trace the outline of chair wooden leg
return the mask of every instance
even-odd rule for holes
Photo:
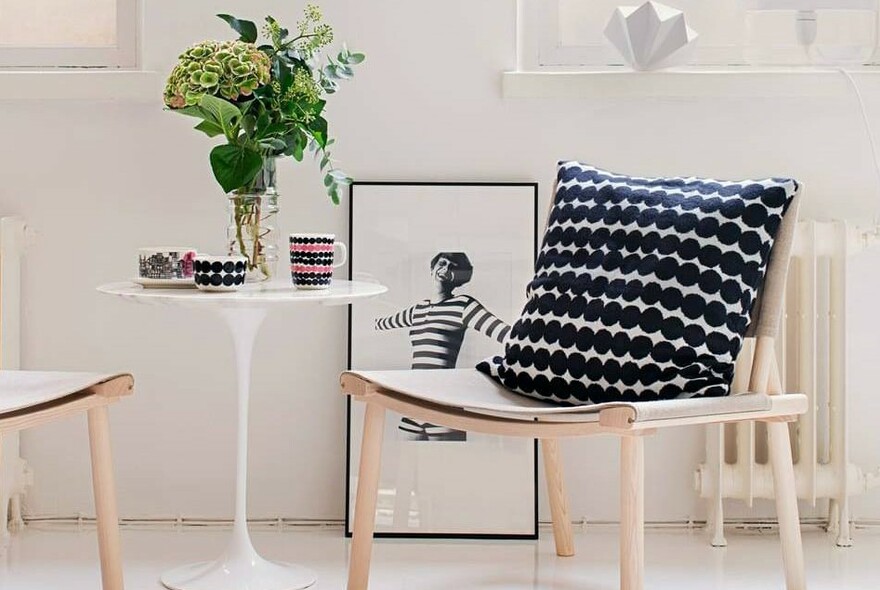
[[[556,551],[558,556],[568,557],[574,555],[574,548],[571,522],[569,513],[558,439],[541,439],[540,443],[545,471],[545,475],[551,512]]]
[[[803,553],[794,474],[788,426],[783,422],[768,422],[769,452],[774,481],[775,496],[782,548],[787,590],[805,590],[805,577]]]
[[[366,409],[358,478],[353,530],[353,538],[351,551],[347,590],[368,590],[369,575],[381,461],[382,444],[384,436],[385,410],[382,406],[367,402]]]
[[[94,495],[97,517],[97,528],[103,590],[123,590],[124,585],[122,568],[117,506],[114,481],[109,426],[108,411],[106,405],[88,410],[88,421]]]
[[[644,439],[640,436],[621,436],[620,492],[621,496],[620,563],[620,590],[643,590],[644,584]]]
[[[9,505],[10,499],[4,495],[3,484],[4,457],[3,454],[3,435],[0,431],[0,520],[0,547],[1,552],[7,540],[9,532],[7,525],[9,521]]]

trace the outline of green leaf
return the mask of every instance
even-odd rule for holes
[[[282,122],[276,122],[267,125],[260,130],[260,124],[258,120],[258,138],[261,139],[270,136],[276,136],[281,135],[282,137],[286,134],[287,126]]]
[[[344,184],[350,182],[350,177],[342,170],[335,169],[331,170],[329,174],[339,183],[343,183]]]
[[[352,53],[348,55],[347,63],[350,65],[356,65],[362,63],[365,59],[365,55],[362,53]]]
[[[172,109],[173,112],[179,113],[183,115],[206,119],[210,116],[202,110],[198,105],[192,105],[177,109]]]
[[[276,138],[271,138],[260,141],[260,145],[269,149],[274,150],[282,151],[286,149],[287,145],[283,140]]]
[[[292,156],[298,161],[302,161],[304,156],[304,151],[308,143],[308,139],[305,133],[300,130],[297,130],[293,137]]]
[[[295,50],[288,50],[286,53],[287,57],[292,65],[297,68],[305,68],[311,71],[312,67],[304,60],[301,57],[299,53]]]
[[[326,100],[320,99],[318,101],[311,103],[307,103],[304,108],[309,112],[316,117],[320,115],[323,111],[326,104]]]
[[[223,129],[224,134],[230,139],[234,137],[241,114],[240,110],[236,106],[225,100],[209,95],[203,95],[200,100],[199,107],[209,116],[208,119]]]
[[[215,147],[210,154],[210,162],[216,179],[226,193],[248,186],[253,180],[262,167],[263,163],[263,157],[259,152],[245,146],[226,144]]]
[[[224,134],[223,129],[211,121],[207,120],[204,120],[193,128],[204,133],[209,137],[213,137]]]
[[[329,187],[334,184],[334,180],[332,176],[328,173],[324,178],[324,183],[325,187]]]
[[[317,117],[309,123],[309,130],[312,137],[320,148],[326,148],[328,123],[323,117]]]
[[[329,188],[328,193],[330,197],[333,204],[338,206],[340,203],[340,199],[338,193],[338,186],[334,184],[334,185]]]
[[[253,21],[241,20],[227,14],[218,14],[217,16],[229,24],[232,29],[239,33],[241,41],[248,43],[254,43],[258,37],[258,29]]]
[[[283,94],[289,89],[293,82],[294,76],[291,67],[279,59],[274,60],[272,67],[273,69],[273,80],[278,82],[281,90],[281,94]]]
[[[255,128],[254,139],[262,139],[269,135],[270,119],[268,112],[263,110],[255,120]]]
[[[242,117],[241,122],[241,126],[245,134],[249,136],[253,134],[255,128],[257,123],[257,120],[255,116],[251,114]]]

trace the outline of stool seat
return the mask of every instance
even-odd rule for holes
[[[80,394],[96,394],[108,397],[116,397],[127,393],[133,385],[132,375],[123,373],[107,374],[80,372],[0,370],[0,415],[30,408]]]

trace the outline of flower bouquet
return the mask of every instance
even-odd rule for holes
[[[309,5],[293,32],[283,27],[271,16],[266,16],[263,30],[265,42],[260,43],[256,23],[224,14],[218,15],[240,36],[236,41],[202,41],[183,52],[165,84],[164,101],[169,110],[201,119],[194,128],[210,137],[220,137],[226,141],[210,151],[210,164],[216,180],[229,196],[230,223],[227,235],[230,253],[244,255],[248,261],[248,280],[265,280],[272,276],[278,250],[272,239],[272,221],[277,210],[277,194],[275,190],[275,159],[289,157],[299,162],[309,150],[318,160],[327,192],[334,204],[338,204],[341,189],[352,181],[347,174],[335,167],[329,151],[332,145],[325,116],[325,96],[336,92],[340,81],[353,78],[354,66],[364,61],[364,55],[343,48],[334,55],[325,55],[325,49],[333,40],[333,32],[316,5]]]

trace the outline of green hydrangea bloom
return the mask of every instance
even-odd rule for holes
[[[164,101],[168,107],[175,109],[198,104],[201,96],[208,94],[234,101],[240,98],[252,95],[256,89],[269,83],[270,79],[270,58],[253,44],[236,40],[223,42],[208,40],[193,46],[180,55],[178,63],[172,71],[165,86]]]

